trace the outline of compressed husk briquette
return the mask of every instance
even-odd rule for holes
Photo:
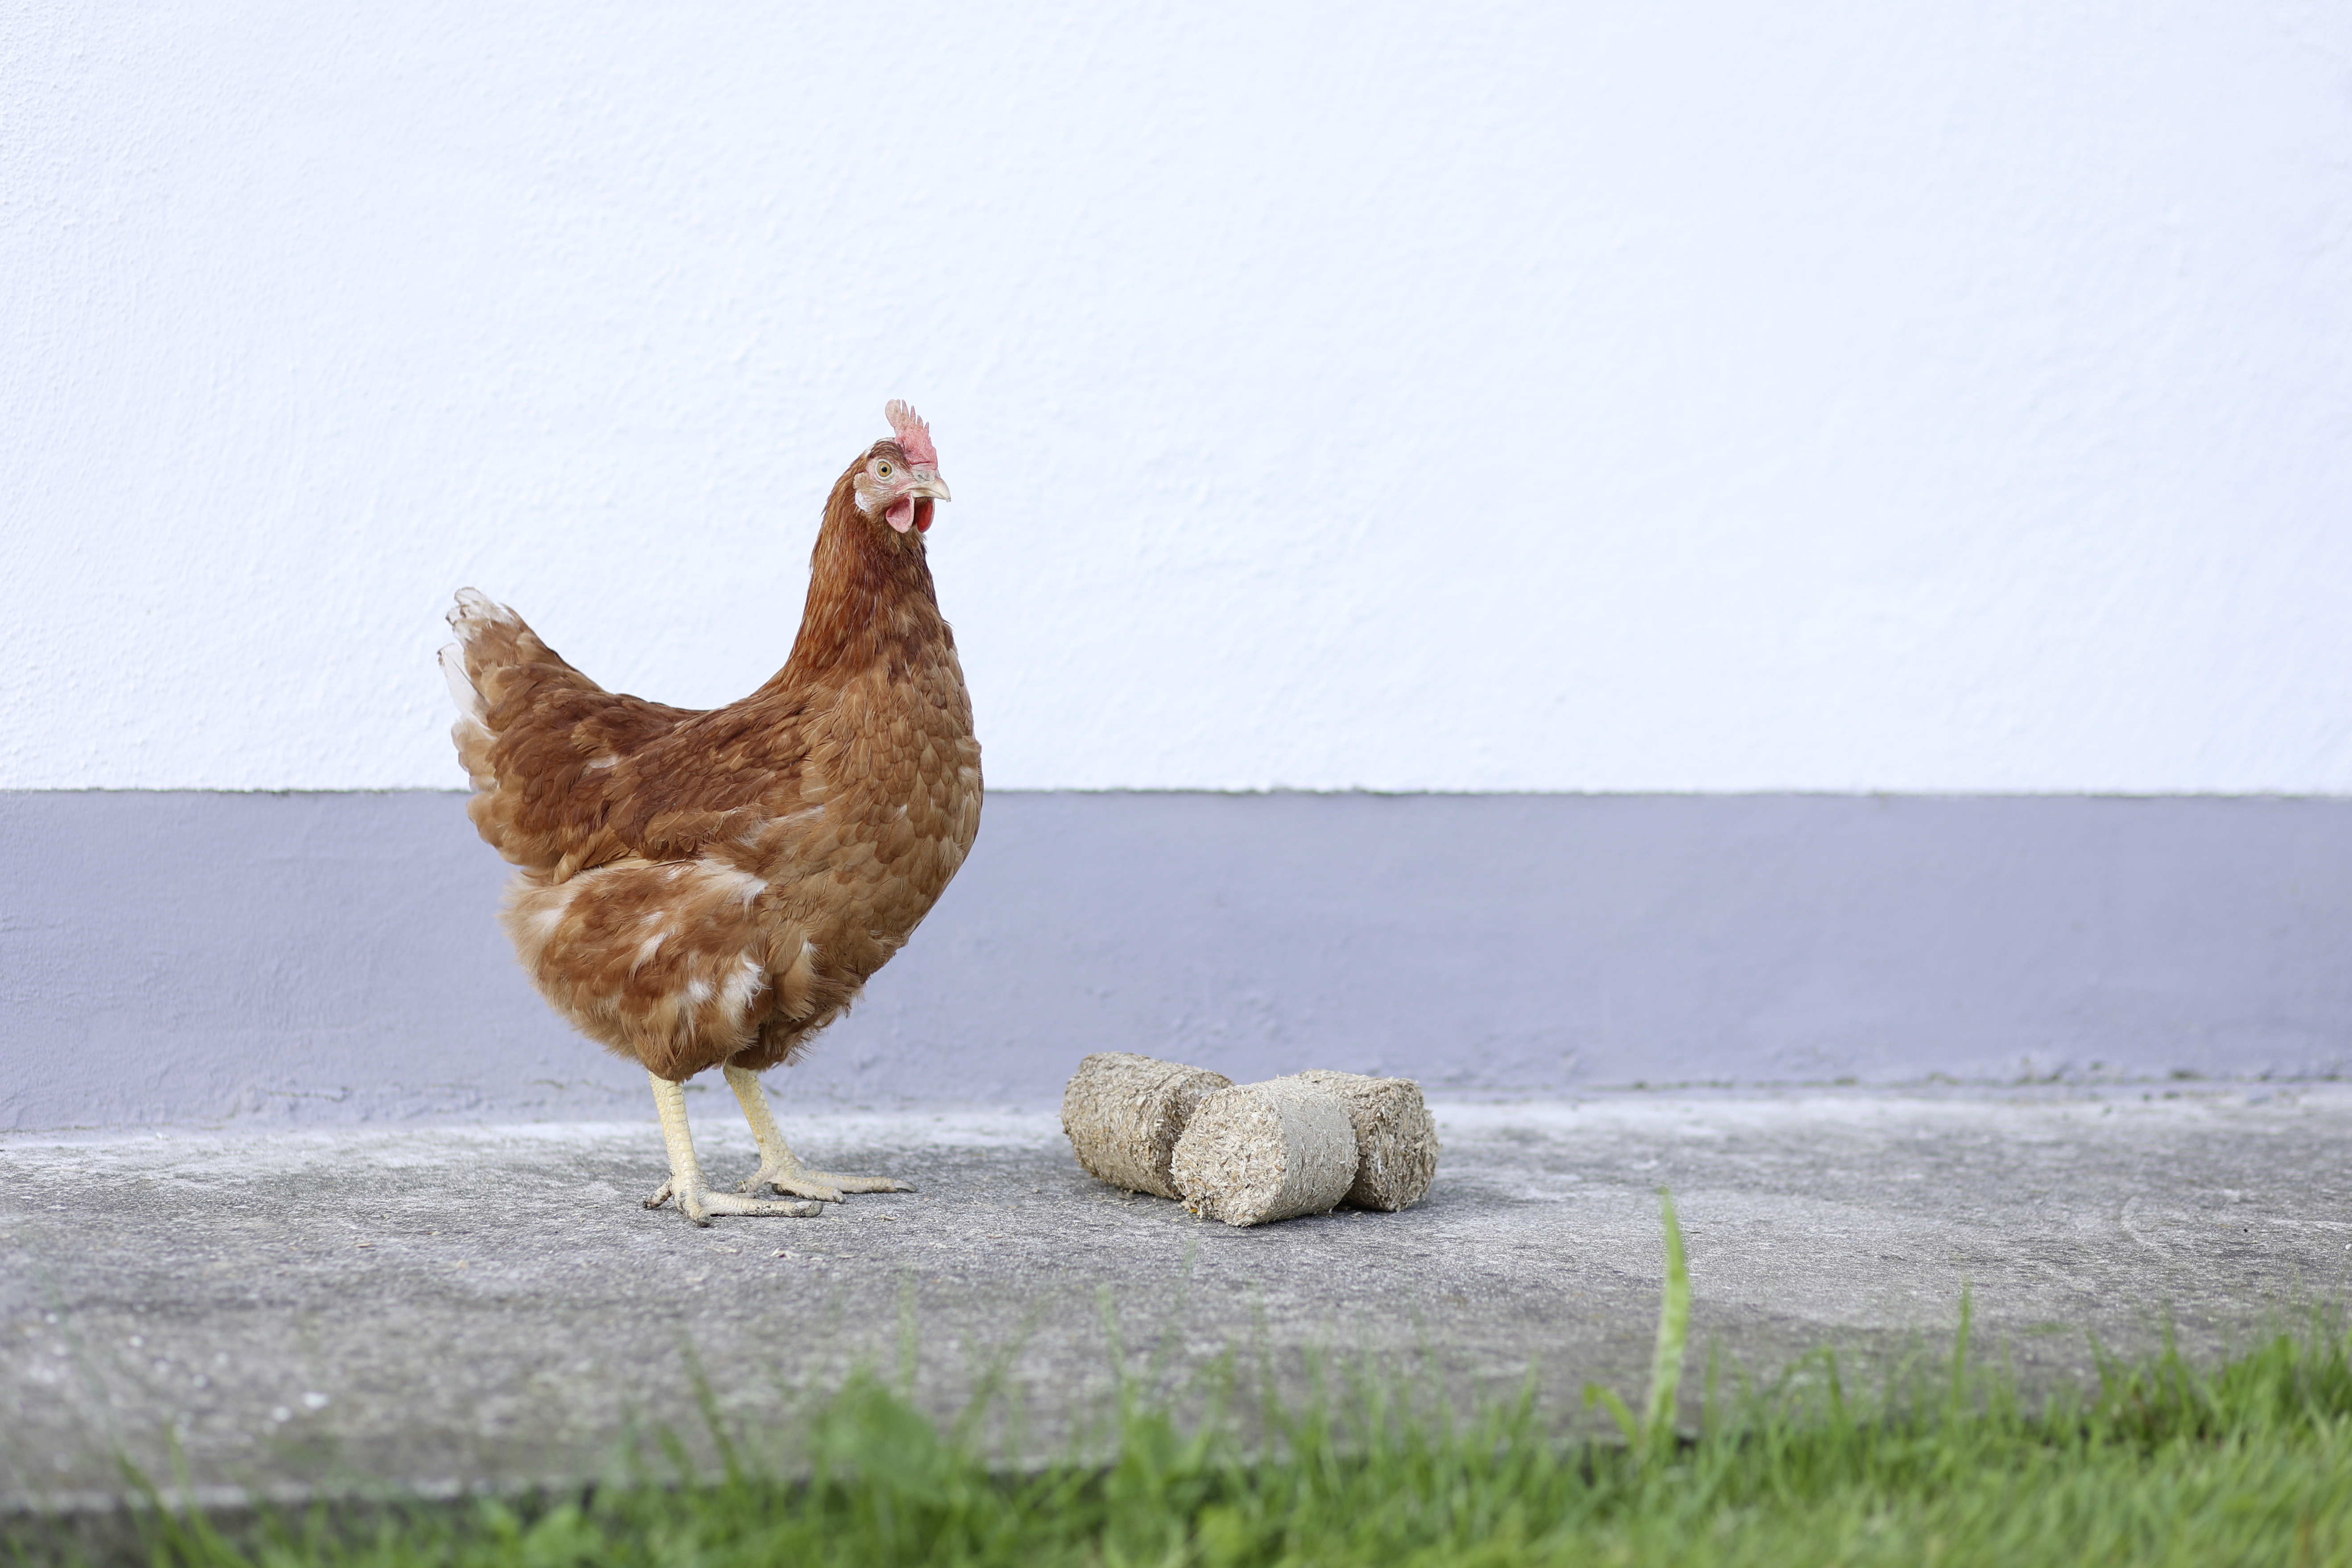
[[[1219,1090],[1201,1103],[1176,1144],[1170,1169],[1176,1187],[1194,1211],[1239,1227],[1328,1211],[1349,1191],[1359,1165],[1355,1134],[1345,1100],[1331,1088],[1297,1076]]]
[[[1091,1175],[1112,1185],[1170,1198],[1181,1195],[1171,1177],[1171,1162],[1175,1144],[1200,1104],[1212,1094],[1231,1087],[1231,1080],[1221,1074],[1131,1053],[1106,1052],[1086,1056],[1066,1087],[1061,1121],[1080,1163]]]
[[[1433,1120],[1417,1084],[1412,1080],[1316,1069],[1297,1076],[1333,1089],[1346,1104],[1360,1156],[1355,1180],[1342,1201],[1352,1208],[1394,1212],[1409,1206],[1425,1194],[1433,1179],[1440,1148]]]

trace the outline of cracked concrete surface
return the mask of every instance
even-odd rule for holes
[[[1545,1406],[1580,1422],[1587,1381],[1636,1391],[1646,1374],[1662,1265],[1656,1190],[1671,1187],[1689,1237],[1695,1341],[1759,1373],[1823,1343],[1868,1358],[1942,1352],[1970,1289],[1980,1349],[2005,1351],[2032,1385],[2091,1375],[2090,1334],[2122,1351],[2153,1348],[2170,1321],[2190,1352],[2210,1357],[2342,1292],[2352,1266],[2352,1091],[2303,1089],[1607,1096],[1570,1103],[1437,1107],[1444,1153],[1428,1201],[1402,1215],[1338,1215],[1243,1232],[1197,1221],[1172,1203],[1111,1193],[1079,1172],[1051,1116],[983,1113],[786,1118],[786,1132],[814,1163],[908,1177],[919,1193],[857,1197],[817,1220],[726,1219],[706,1231],[637,1204],[667,1173],[654,1123],[0,1140],[0,1509],[104,1501],[122,1491],[118,1454],[163,1479],[174,1443],[200,1498],[388,1486],[430,1491],[608,1476],[666,1426],[698,1441],[698,1373],[729,1422],[787,1454],[797,1411],[862,1363],[892,1371],[910,1343],[919,1399],[949,1413],[1001,1373],[1030,1452],[1067,1442],[1126,1371],[1176,1388],[1234,1346],[1297,1385],[1318,1352],[1433,1371],[1457,1396],[1516,1390],[1533,1366]],[[713,1110],[698,1131],[715,1181],[749,1172],[754,1152],[740,1122]]]

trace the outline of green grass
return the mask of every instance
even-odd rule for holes
[[[1181,1422],[1138,1397],[1117,1415],[1111,1460],[1007,1474],[956,1432],[943,1432],[880,1379],[857,1378],[814,1417],[799,1479],[782,1479],[736,1458],[718,1484],[607,1489],[584,1498],[387,1512],[364,1528],[293,1517],[227,1540],[200,1518],[157,1521],[144,1544],[152,1563],[177,1564],[1511,1564],[2352,1563],[2352,1365],[2341,1325],[2315,1323],[2204,1373],[2170,1352],[2130,1365],[2105,1361],[2097,1390],[2030,1408],[1999,1370],[1969,1363],[1966,1321],[1951,1356],[1916,1364],[1864,1397],[1844,1387],[1835,1359],[1821,1354],[1769,1387],[1721,1390],[1710,1370],[1704,1419],[1679,1434],[1670,1421],[1685,1356],[1689,1287],[1668,1205],[1668,1274],[1653,1378],[1639,1410],[1617,1394],[1589,1391],[1623,1426],[1625,1443],[1563,1439],[1523,1400],[1453,1418],[1412,1389],[1363,1382],[1307,1409],[1252,1408],[1245,1422],[1209,1415]]]

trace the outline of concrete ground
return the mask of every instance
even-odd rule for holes
[[[1716,1341],[1730,1364],[1765,1373],[1823,1343],[1866,1359],[1947,1350],[1964,1288],[1973,1290],[1979,1347],[2006,1352],[2034,1386],[2090,1375],[2089,1332],[2119,1350],[2153,1348],[2170,1321],[2192,1353],[2218,1355],[2305,1304],[2340,1300],[2352,1263],[2352,1091],[2295,1089],[1597,1097],[1576,1103],[1441,1107],[1441,1175],[1424,1205],[1399,1215],[1338,1215],[1249,1231],[1195,1221],[1177,1205],[1107,1191],[1078,1171],[1051,1116],[982,1113],[785,1119],[813,1163],[906,1176],[920,1192],[855,1198],[818,1220],[726,1219],[707,1231],[637,1203],[666,1173],[651,1109],[644,1123],[237,1135],[196,1133],[0,1142],[0,1510],[100,1502],[122,1491],[119,1454],[166,1479],[173,1443],[200,1498],[392,1486],[425,1491],[607,1476],[665,1426],[702,1447],[698,1386],[738,1428],[787,1454],[798,1409],[863,1362],[894,1372],[911,1343],[919,1398],[944,1413],[1000,1373],[1032,1453],[1068,1442],[1123,1373],[1176,1389],[1234,1346],[1295,1385],[1318,1352],[1433,1370],[1458,1396],[1516,1390],[1530,1369],[1562,1421],[1584,1421],[1587,1381],[1637,1393],[1646,1374],[1663,1265],[1656,1191],[1671,1187],[1688,1235],[1696,1345]],[[702,1094],[696,1111],[713,1178],[749,1171],[752,1150],[740,1121]]]

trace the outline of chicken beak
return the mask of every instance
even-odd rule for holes
[[[918,468],[913,470],[913,481],[903,494],[909,498],[949,500],[952,499],[948,487],[933,468]]]

